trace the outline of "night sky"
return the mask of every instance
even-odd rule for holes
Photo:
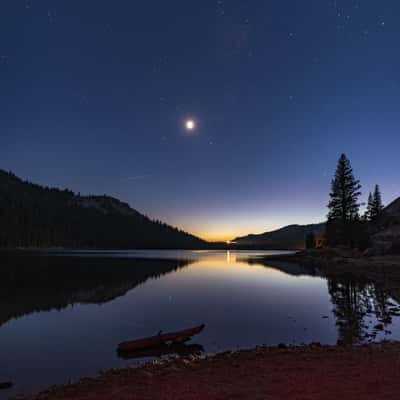
[[[107,194],[118,197],[140,211],[209,239],[229,239],[241,234],[262,232],[288,224],[320,222],[325,218],[331,179],[340,153],[346,152],[363,187],[363,201],[375,183],[380,183],[385,203],[400,195],[400,1],[396,0],[268,0],[97,1],[93,0],[1,0],[0,8],[0,168],[12,171],[25,179],[51,186],[66,187],[83,194]],[[195,124],[193,131],[184,126],[190,118]]]

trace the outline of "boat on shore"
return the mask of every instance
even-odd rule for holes
[[[203,330],[205,326],[204,324],[191,328],[174,332],[164,333],[160,332],[160,333],[154,336],[149,337],[130,341],[123,342],[118,345],[117,350],[118,354],[131,353],[141,350],[158,347],[164,345],[182,344],[186,342],[192,338],[192,336],[199,334]]]

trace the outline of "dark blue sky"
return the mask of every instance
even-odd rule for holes
[[[400,2],[396,0],[313,0],[153,1],[3,0],[0,4],[0,168],[11,170],[24,178],[44,184],[70,188],[81,193],[110,194],[125,200],[140,211],[208,238],[228,239],[238,234],[263,231],[290,223],[308,223],[322,220],[325,216],[331,177],[341,151],[348,155],[366,194],[375,183],[380,183],[386,203],[400,194],[400,50]],[[186,118],[193,118],[198,126],[192,134],[183,129]]]

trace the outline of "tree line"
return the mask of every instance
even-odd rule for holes
[[[344,153],[339,158],[335,173],[331,183],[330,197],[325,234],[321,240],[322,244],[330,247],[341,246],[363,249],[367,248],[370,244],[370,237],[371,227],[374,223],[382,214],[384,207],[382,201],[382,197],[379,185],[375,185],[374,190],[369,192],[366,210],[364,214],[360,214],[360,208],[363,204],[360,202],[361,190],[362,187],[359,180],[354,175],[350,161]],[[310,233],[306,238],[306,248],[312,248],[317,246],[317,241],[314,234]]]

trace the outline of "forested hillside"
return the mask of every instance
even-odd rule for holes
[[[49,188],[23,181],[12,173],[0,170],[0,247],[4,248],[23,247],[48,247],[122,249],[143,248],[205,248],[206,242],[194,236],[158,221],[154,221],[134,210],[129,205],[109,196],[84,196],[76,195],[72,191]]]

